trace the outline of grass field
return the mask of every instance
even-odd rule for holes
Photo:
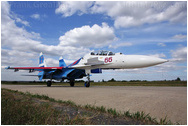
[[[180,86],[187,87],[187,81],[129,81],[125,82],[116,81],[112,82],[91,82],[91,86]],[[6,81],[1,81],[2,84],[6,84],[23,85],[46,85],[46,82],[30,82],[14,81],[10,81],[12,82]],[[54,83],[51,84],[54,85],[61,85],[68,86],[71,84],[63,82],[62,83],[58,82],[54,82]],[[84,82],[75,82],[75,86],[84,86]]]
[[[60,125],[64,124],[79,125],[87,124],[88,125],[105,125],[103,124],[110,125],[147,125],[168,124],[172,124],[171,121],[167,121],[166,119],[160,119],[160,122],[157,122],[155,118],[153,118],[148,114],[141,112],[131,113],[128,111],[121,113],[111,108],[105,108],[104,106],[98,107],[93,106],[89,105],[83,105],[85,106],[77,105],[71,101],[66,101],[56,100],[45,95],[32,94],[28,92],[26,93],[16,91],[7,89],[1,89],[1,124],[4,125],[41,125],[56,125],[56,124]]]

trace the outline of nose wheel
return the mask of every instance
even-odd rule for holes
[[[90,87],[90,75],[88,73],[87,76],[88,81],[85,82],[85,87]]]
[[[86,81],[85,83],[85,87],[90,87],[90,82]]]

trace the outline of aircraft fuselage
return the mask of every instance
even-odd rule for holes
[[[167,60],[155,57],[142,55],[126,55],[119,53],[117,53],[113,55],[91,55],[89,54],[84,56],[76,66],[75,64],[75,67],[85,65],[91,65],[87,67],[89,68],[87,69],[94,69],[98,68],[105,69],[129,69],[140,68],[152,66],[166,62],[167,62]],[[88,59],[95,59],[91,62],[95,62],[95,64],[89,64],[88,63]]]

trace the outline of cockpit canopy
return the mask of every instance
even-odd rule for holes
[[[107,56],[114,55],[116,54],[110,51],[102,51],[104,50],[96,52],[91,52],[91,55],[102,55],[106,56],[109,55]]]

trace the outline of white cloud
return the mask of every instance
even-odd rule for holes
[[[6,22],[8,25],[8,23],[12,18],[15,22],[20,23],[26,26],[29,26],[29,22],[25,21],[20,18],[19,17],[19,16],[12,12],[11,13],[10,15],[10,7],[11,7],[9,3],[5,1],[2,1],[1,4],[1,16],[2,14],[1,19],[3,24],[4,23]]]
[[[37,20],[44,21],[44,19],[48,17],[46,14],[42,14],[42,15],[35,13],[37,14],[32,14],[30,17]]]
[[[167,46],[163,43],[159,43],[156,45],[163,47]]]
[[[187,47],[183,47],[179,48],[175,50],[171,50],[171,54],[172,58],[171,60],[177,62],[187,62]]]
[[[19,19],[21,18],[15,17],[16,22],[20,23],[26,26],[30,26],[29,23],[29,22]]]
[[[89,1],[85,2],[87,1],[63,1],[62,3],[61,1],[59,6],[55,11],[55,13],[59,14],[57,13],[59,13],[63,15],[63,17],[65,17],[72,16],[73,14],[78,12],[79,15],[81,15],[88,12],[88,8],[92,5],[93,2]]]
[[[58,66],[59,63],[58,60],[57,60],[50,58],[45,58],[45,59],[47,66]]]
[[[10,6],[11,5],[7,2],[3,1],[1,3],[1,11],[2,15],[6,15],[9,14]]]
[[[31,53],[24,52],[20,52],[17,50],[11,50],[5,49],[1,49],[1,54],[4,56],[18,56],[26,58],[24,57],[33,58],[34,58],[35,55]]]
[[[32,59],[38,59],[38,54],[43,51],[44,55],[58,56],[62,55],[66,57],[67,58],[71,58],[76,59],[82,56],[86,53],[90,51],[89,49],[82,47],[78,47],[64,46],[64,47],[56,45],[46,45],[39,41],[37,41],[41,38],[39,33],[32,32],[28,32],[24,27],[18,27],[15,23],[16,19],[12,17],[12,13],[10,10],[10,6],[8,2],[3,1],[1,5],[2,6],[1,25],[1,45],[2,50],[1,54],[2,65],[6,66],[7,65],[12,65],[16,66],[21,65],[26,66],[30,66],[33,64],[38,63],[36,60],[34,63]]]
[[[78,2],[72,2],[66,1],[68,2],[62,2],[56,10],[56,13],[60,13],[65,17],[71,16],[76,13],[82,14],[86,14],[88,13],[93,14],[97,13],[106,15],[110,17],[114,20],[114,25],[116,28],[125,27],[139,26],[139,25],[156,23],[164,21],[168,21],[172,23],[181,23],[186,24],[187,9],[186,5],[188,4],[185,2],[173,2],[165,1],[167,2],[160,1],[156,1],[152,2],[152,1],[143,2],[133,1],[135,2],[121,1],[117,2],[111,1],[109,2],[105,1],[87,2],[85,1],[78,4]]]
[[[187,35],[186,35],[179,34],[172,37],[174,39],[186,39],[187,37]]]
[[[114,45],[109,45],[109,48],[114,48],[115,49],[121,47],[126,47],[134,45],[130,42],[124,42]]]
[[[1,30],[2,61],[2,65],[6,66],[7,65],[24,65],[29,66],[34,63],[32,59],[36,60],[37,58],[38,60],[38,54],[43,51],[44,55],[52,56],[62,56],[66,59],[68,59],[68,63],[70,63],[70,59],[75,60],[86,54],[90,52],[90,49],[87,47],[103,47],[109,44],[113,41],[117,39],[114,34],[114,30],[105,23],[102,23],[102,27],[96,24],[91,27],[89,26],[83,26],[79,28],[76,28],[66,32],[64,36],[59,37],[60,41],[58,45],[46,45],[39,41],[41,38],[39,33],[33,32],[29,32],[23,27],[18,27],[15,22],[17,20],[14,18],[10,18],[12,17],[12,13],[10,9],[10,5],[6,2],[2,2],[2,13]],[[55,65],[55,62],[51,60],[48,60],[50,64]]]
[[[33,53],[22,52],[14,50],[1,49],[1,64],[5,66],[18,66],[22,65],[27,66],[31,66],[36,65],[37,61],[36,63],[31,60],[28,59],[37,58],[34,56],[37,56]]]
[[[114,23],[114,25],[116,28],[125,27],[138,26],[142,24],[142,22],[135,20],[133,17],[129,16],[125,16],[121,17],[117,17]]]
[[[167,6],[162,9],[158,8],[161,6],[163,6],[164,2],[157,2],[159,4],[155,5],[156,2],[147,2],[144,4],[146,5],[142,4],[146,7],[140,7],[134,8],[134,11],[132,12],[126,13],[120,16],[116,16],[114,25],[115,25],[116,28],[125,27],[137,26],[145,24],[149,24],[156,23],[164,21],[168,21],[173,23],[177,23],[177,22],[181,23],[186,24],[186,14],[187,16],[185,2],[173,2],[175,3],[167,2],[167,3]],[[124,9],[125,11],[129,11],[133,10],[129,8],[129,10]],[[137,2],[134,4],[138,4]],[[168,3],[172,3],[170,4],[168,4]]]
[[[179,65],[181,66],[177,65],[177,63],[171,60],[169,62],[155,66],[153,69],[157,72],[158,71],[159,72],[163,72],[161,73],[166,72],[171,72],[171,74],[175,74],[175,72],[173,71],[180,70],[184,71],[187,67],[185,66]]]
[[[100,26],[96,24],[91,27],[86,25],[79,28],[74,28],[74,29],[69,31],[64,34],[66,35],[64,35],[59,38],[60,42],[59,46],[72,46],[76,47],[80,46],[85,47],[94,47],[98,48],[103,47],[109,44],[113,41],[117,40],[117,38],[115,36],[113,28],[109,27],[106,23],[102,23],[102,26]]]
[[[151,56],[159,58],[165,58],[167,56],[165,54],[161,53],[157,54],[148,55]]]
[[[32,14],[30,17],[34,19],[40,19],[40,15],[38,14]]]
[[[59,66],[59,60],[51,58],[45,58],[45,59],[47,66]],[[76,61],[74,60],[70,60],[64,59],[64,60],[67,66],[68,65],[72,63]]]
[[[64,61],[68,64],[72,63],[72,62],[90,51],[89,47],[98,47],[96,48],[107,46],[109,43],[111,48],[117,48],[121,46],[131,46],[132,42],[131,41],[113,45],[112,42],[117,40],[113,28],[104,23],[101,26],[96,24],[92,26],[84,26],[70,30],[60,37],[60,43],[57,45],[46,45],[40,41],[41,38],[39,33],[33,32],[29,32],[23,27],[18,27],[15,23],[20,23],[26,26],[27,23],[24,24],[23,19],[17,16],[13,16],[10,9],[10,5],[6,2],[3,1],[1,7],[1,42],[2,46],[1,57],[1,62],[3,66],[11,65],[18,66],[37,66],[38,55],[42,50],[49,66],[54,66],[58,65],[58,59],[56,60],[48,57],[51,56],[62,56],[66,59],[68,59]],[[140,23],[138,20],[145,16],[139,13],[139,8],[134,10],[138,12],[138,15],[136,12],[124,11],[125,8],[120,7],[120,2],[109,2],[108,6],[99,2],[95,2],[100,4],[97,6],[89,6],[89,8],[97,8],[95,10],[88,9],[88,7],[83,2],[83,8],[77,8],[75,12],[75,10],[66,11],[67,14],[62,13],[65,17],[69,15],[71,16],[75,13],[81,14],[88,13],[97,13],[104,14],[110,17],[114,20],[116,20],[120,17],[125,17],[123,16],[131,12],[134,16],[130,16],[130,20],[136,21],[132,24],[133,27],[136,23],[138,25],[142,25],[143,23],[147,23],[149,15],[153,10],[147,10],[148,6],[144,12],[146,19]],[[173,51],[172,49],[171,53],[173,58],[172,59],[177,61],[186,62],[187,48],[183,47]],[[178,69],[180,68],[175,64],[164,63],[167,65],[163,67],[161,66],[159,70],[167,71],[167,67],[169,70]],[[170,39],[176,40],[180,39],[186,39],[186,35],[178,34]],[[178,20],[170,20],[170,16],[171,18],[175,12],[170,13],[169,11],[168,14],[170,15],[166,21],[174,22],[178,22]],[[161,12],[165,12],[167,8],[173,4],[166,5],[162,6]],[[165,55],[161,53],[162,54],[156,54],[157,57],[165,57]],[[157,13],[153,15],[159,14],[160,8],[155,8]],[[158,21],[164,19],[164,17],[160,16]],[[177,19],[181,18],[177,12]],[[110,7],[117,8],[117,10],[114,10]],[[154,23],[156,22],[151,20],[150,23]],[[137,69],[132,71],[139,72]],[[182,11],[180,8],[179,10],[180,14]],[[140,68],[140,72],[144,71]],[[137,5],[143,7],[144,5]],[[167,12],[165,13],[163,15],[167,15]],[[154,41],[154,40],[149,40],[150,42]],[[154,69],[151,73],[156,71]],[[174,4],[177,2],[171,2]],[[178,12],[177,8],[175,11]],[[182,18],[183,23],[184,18]],[[122,25],[118,27],[123,27]],[[155,40],[156,42],[160,40]],[[105,8],[101,7],[105,6]],[[181,14],[184,15],[184,13]],[[147,41],[143,40],[141,41]]]

